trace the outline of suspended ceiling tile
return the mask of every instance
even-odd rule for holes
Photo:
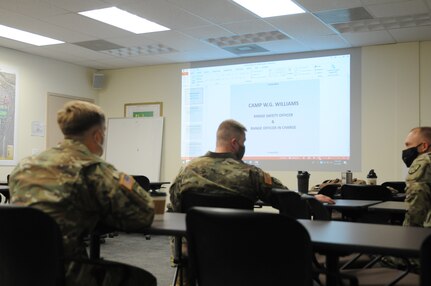
[[[327,35],[325,36],[305,37],[301,38],[300,42],[308,47],[312,50],[323,50],[332,49],[347,48],[351,47],[351,45],[341,37],[338,35]]]
[[[312,15],[307,13],[308,14],[300,14],[280,17],[276,17],[267,19],[268,22],[291,37],[300,39],[303,37],[310,37],[315,36],[330,35],[335,33],[331,26],[326,24],[322,23],[319,19]]]
[[[211,26],[206,26],[194,28],[186,29],[180,29],[179,31],[191,37],[198,39],[216,38],[221,37],[227,37],[235,35],[232,32],[217,25],[213,25]]]
[[[341,0],[295,0],[296,3],[310,12],[314,12],[330,10],[343,9],[358,7],[362,6],[362,4],[360,0],[349,0],[345,1]]]
[[[393,37],[386,31],[384,30],[380,30],[382,31],[363,32],[349,33],[344,33],[340,35],[347,40],[351,45],[355,47],[382,44],[386,44],[395,43],[395,41]]]
[[[254,19],[256,20],[237,22],[226,24],[222,24],[221,26],[232,32],[237,35],[253,33],[264,32],[270,31],[274,30],[274,27],[261,19]]]
[[[401,16],[419,14],[430,12],[429,8],[426,5],[423,0],[412,0],[410,1],[404,1],[395,3],[393,2],[377,5],[370,5],[366,7],[374,16],[379,18],[382,17],[386,17]]]
[[[286,53],[292,53],[299,52],[310,51],[310,48],[299,42],[293,39],[286,39],[288,40],[275,41],[260,43],[259,45],[275,54]]]
[[[431,39],[431,26],[421,26],[423,27],[418,27],[404,28],[389,30],[389,33],[395,38],[397,42],[406,42],[410,41],[427,40]]]
[[[66,15],[50,17],[46,19],[46,22],[68,29],[88,35],[101,39],[108,37],[119,37],[133,35],[133,33],[124,30],[89,18],[78,14],[66,14]]]
[[[229,0],[218,0],[216,1],[212,0],[208,1],[184,0],[167,0],[168,2],[181,8],[191,13],[191,14],[198,15],[203,18],[215,24],[219,24],[228,23],[246,20],[251,20],[256,18],[257,16],[252,13],[251,12]]]

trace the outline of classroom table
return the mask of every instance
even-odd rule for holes
[[[362,200],[342,199],[335,199],[335,204],[331,204],[325,203],[325,207],[332,210],[332,209],[341,211],[346,210],[365,210],[369,207],[376,204],[380,203],[383,201],[373,200]]]
[[[407,212],[408,204],[403,201],[386,201],[368,207],[368,211],[373,211],[391,213],[403,213]]]
[[[427,228],[411,227],[406,227],[395,225],[385,225],[347,222],[339,221],[313,221],[300,219],[299,221],[308,231],[315,251],[321,252],[326,254],[328,272],[335,274],[327,276],[327,285],[337,285],[336,275],[338,272],[338,256],[346,253],[353,252],[399,256],[410,257],[419,257],[421,245],[425,238],[431,235],[431,229]],[[159,221],[154,221],[151,227],[146,231],[150,234],[185,236],[186,232],[185,213],[165,213],[164,219]]]

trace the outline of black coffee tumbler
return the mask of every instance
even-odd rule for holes
[[[309,180],[310,174],[306,171],[298,171],[297,177],[298,187],[298,191],[303,194],[308,194],[309,184]]]

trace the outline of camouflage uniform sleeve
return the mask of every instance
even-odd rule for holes
[[[109,226],[117,228],[126,231],[135,231],[151,225],[154,217],[154,204],[149,194],[139,186],[137,182],[132,177],[118,171],[111,165],[105,163],[101,163],[90,166],[87,170],[85,175],[87,182],[93,189],[94,195],[104,214],[103,223]]]
[[[410,226],[431,227],[431,154],[425,154],[417,158],[409,169],[406,181],[407,185],[405,202],[408,204],[408,208],[403,225]]]
[[[254,182],[256,190],[258,190],[258,198],[267,203],[271,203],[272,200],[271,195],[271,189],[276,188],[285,189],[289,189],[281,183],[281,181],[276,178],[272,177],[269,173],[264,172],[262,169],[258,168],[254,168],[251,172],[252,181]]]
[[[169,190],[171,207],[171,211],[178,212],[180,212],[181,208],[180,201],[180,197],[181,181],[183,170],[185,168],[182,167],[179,172],[172,185],[171,185]]]

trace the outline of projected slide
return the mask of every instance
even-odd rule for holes
[[[319,82],[315,80],[304,80],[266,84],[252,84],[232,87],[231,100],[231,112],[236,120],[245,123],[248,130],[247,135],[247,141],[253,143],[247,144],[247,159],[281,159],[294,156],[305,156],[311,154],[317,154],[319,147],[318,132],[309,132],[319,120]],[[267,139],[271,138],[271,144],[266,143]],[[298,138],[298,140],[287,140],[287,138]]]
[[[327,165],[340,166],[341,170],[348,166],[352,157],[351,150],[351,117],[350,54],[344,54],[319,57],[194,68],[182,70],[182,89],[181,158],[185,163],[195,157],[203,155],[206,151],[215,149],[216,130],[221,121],[232,118],[244,124],[248,131],[244,161],[274,170],[295,170],[313,165],[318,169]]]

